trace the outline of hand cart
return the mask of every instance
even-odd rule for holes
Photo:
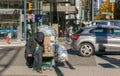
[[[50,41],[51,37],[52,36],[45,36],[44,41],[44,51],[42,64],[43,70],[47,70],[45,69],[49,68],[49,70],[52,70],[51,68],[52,68],[53,65],[54,67],[54,55],[55,49],[54,45],[51,45],[51,39]]]

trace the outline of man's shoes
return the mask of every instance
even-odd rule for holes
[[[42,70],[37,70],[38,73],[42,73]]]
[[[32,70],[33,71],[35,71],[34,67]]]

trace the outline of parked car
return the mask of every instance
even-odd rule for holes
[[[111,51],[116,52],[114,51],[119,52],[120,52],[120,27],[116,26],[110,26],[106,25],[102,26],[103,25],[99,26],[93,26],[84,28],[80,30],[73,34],[72,39],[72,43],[71,43],[73,51],[74,50],[75,50],[79,51],[81,56],[87,56],[85,57],[93,55],[94,53],[99,51],[102,52],[109,52],[107,51],[111,52],[109,51],[113,52]]]

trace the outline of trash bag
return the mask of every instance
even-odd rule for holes
[[[39,32],[43,32],[45,36],[55,36],[56,34],[55,30],[50,26],[46,25],[41,25],[43,26],[39,26],[38,29]]]
[[[55,44],[55,55],[56,59],[60,62],[63,62],[68,61],[68,55],[67,50],[64,46],[64,45],[59,44]]]

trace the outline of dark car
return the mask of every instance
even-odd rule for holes
[[[84,28],[80,30],[73,34],[72,39],[72,44],[71,42],[72,48],[72,49],[80,52],[80,55],[85,56],[90,56],[94,54],[94,53],[99,51],[102,52],[109,52],[113,51],[113,52],[117,51],[115,52],[120,52],[120,27],[116,26],[110,26],[106,25],[102,26],[102,25],[100,26],[93,26]]]

